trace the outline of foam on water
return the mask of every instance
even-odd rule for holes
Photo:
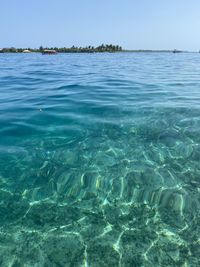
[[[18,55],[6,54],[0,55],[0,262],[1,266],[83,266],[87,267],[120,266],[200,266],[199,216],[200,194],[200,118],[200,82],[199,78],[200,66],[199,55],[190,53],[175,54],[165,53],[126,53],[106,54],[61,54],[54,56],[44,56],[37,54]]]

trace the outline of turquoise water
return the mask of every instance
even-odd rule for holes
[[[54,56],[43,56],[39,54],[0,54],[0,266],[25,267],[71,266],[99,267],[200,266],[200,75],[200,54],[188,53],[175,54],[169,53],[126,53],[104,54],[61,54]]]

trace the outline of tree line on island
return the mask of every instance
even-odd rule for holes
[[[69,48],[65,47],[60,48],[56,47],[45,47],[41,46],[38,48],[17,48],[13,47],[9,48],[4,48],[0,49],[0,52],[3,53],[14,53],[33,52],[38,52],[42,53],[47,50],[53,50],[59,53],[86,53],[105,52],[118,52],[122,51],[122,47],[118,45],[108,44],[103,44],[101,45],[96,47],[92,46],[81,47],[73,46]]]
[[[17,48],[13,47],[5,48],[0,48],[0,53],[31,53],[29,52],[42,53],[48,52],[63,53],[97,53],[108,52],[112,53],[117,52],[144,52],[148,53],[153,52],[174,52],[172,53],[188,52],[175,49],[173,50],[158,50],[136,49],[128,50],[122,49],[122,47],[118,45],[108,44],[103,44],[101,45],[96,47],[89,45],[90,46],[80,47],[75,46],[69,47],[59,47],[61,48],[55,47],[45,47],[41,46],[38,48]]]

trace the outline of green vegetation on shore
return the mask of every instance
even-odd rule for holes
[[[136,49],[129,50],[125,49],[118,45],[109,44],[102,44],[102,45],[95,47],[90,45],[85,47],[79,47],[75,46],[69,47],[59,47],[61,48],[55,47],[45,47],[41,46],[38,48],[14,48],[16,47],[4,48],[0,49],[0,53],[30,53],[28,52],[42,53],[46,51],[54,51],[57,53],[97,53],[108,52],[112,53],[119,52],[144,52],[148,53],[161,52],[163,53],[168,52],[178,53],[183,52],[188,52],[175,49],[173,50],[164,50]]]
[[[35,49],[31,48],[13,48],[15,47],[7,48],[2,48],[0,51],[2,53],[21,53],[25,51],[34,52],[41,52],[41,53],[45,50],[54,50],[59,53],[85,53],[104,52],[118,52],[122,51],[122,47],[118,45],[106,44],[107,45],[102,44],[102,45],[96,47],[92,46],[80,47],[73,46],[69,48],[65,47],[60,48],[56,47],[46,47],[40,46],[40,47]]]

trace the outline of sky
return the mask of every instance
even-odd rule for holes
[[[91,45],[96,46],[102,44],[117,44],[126,49],[178,49],[194,51],[200,50],[200,0],[96,0],[0,0],[0,47],[29,47],[36,48],[40,46],[55,46],[59,47],[83,46]]]

